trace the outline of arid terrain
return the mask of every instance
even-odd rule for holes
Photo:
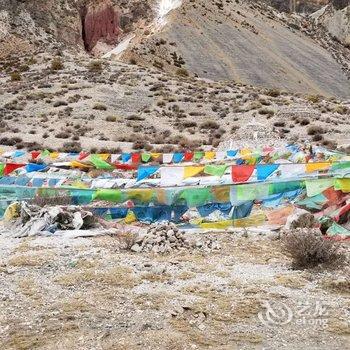
[[[258,88],[237,83],[208,82],[198,78],[184,78],[158,71],[154,68],[146,68],[115,62],[98,62],[98,70],[91,61],[83,57],[73,59],[68,56],[58,57],[64,67],[56,71],[51,69],[54,58],[43,53],[36,55],[34,64],[26,57],[15,62],[8,59],[7,64],[27,65],[28,71],[21,73],[21,81],[12,83],[6,75],[0,78],[2,130],[0,144],[20,148],[47,148],[55,150],[123,149],[195,149],[203,146],[217,147],[220,142],[239,132],[239,128],[252,120],[252,115],[260,122],[275,130],[278,137],[301,142],[306,139],[327,145],[337,144],[346,147],[349,143],[348,104],[338,98],[315,95],[292,94],[282,90]]]
[[[70,239],[55,237],[12,239],[1,237],[1,284],[0,343],[2,349],[236,349],[291,349],[290,343],[293,349],[348,349],[349,339],[349,267],[344,267],[339,270],[320,268],[302,271],[290,269],[290,259],[281,251],[281,241],[247,232],[248,236],[238,232],[228,233],[195,234],[203,240],[210,239],[218,241],[222,249],[211,251],[197,249],[180,251],[166,256],[136,253],[120,250],[121,244],[117,237],[84,238]],[[258,317],[259,312],[266,317],[264,302],[268,302],[275,307],[278,314],[276,325],[265,325]],[[294,312],[290,323],[280,308],[282,304]],[[348,244],[342,248],[348,250]]]
[[[65,152],[116,153],[133,151],[162,152],[227,149],[228,142],[235,142],[235,148],[280,144],[316,145],[350,154],[350,4],[348,0],[253,1],[233,0],[0,0],[0,153],[10,150],[44,150]],[[313,349],[317,350],[350,349],[350,258],[349,239],[339,243],[343,263],[294,268],[292,257],[285,248],[279,232],[257,228],[214,231],[187,230],[184,235],[195,244],[163,255],[133,249],[127,233],[129,226],[107,229],[99,237],[69,237],[69,231],[40,236],[16,238],[18,227],[6,225],[0,221],[0,349],[8,350],[94,350],[98,349],[155,350]],[[265,129],[268,139],[251,139],[251,123]],[[133,230],[140,231],[147,225],[137,223]],[[115,177],[133,175],[120,172]]]

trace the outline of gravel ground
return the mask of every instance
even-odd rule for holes
[[[304,271],[291,270],[289,258],[282,253],[280,241],[261,235],[230,233],[187,233],[190,239],[214,240],[220,246],[219,250],[206,251],[191,248],[160,255],[149,253],[134,253],[120,249],[121,242],[114,236],[69,239],[61,237],[36,237],[13,239],[1,232],[0,239],[0,284],[0,339],[1,349],[282,349],[349,349],[350,326],[349,321],[349,269],[347,265],[340,270],[328,270],[320,268]],[[266,302],[270,304],[276,313],[266,311]]]

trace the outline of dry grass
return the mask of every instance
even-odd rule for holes
[[[142,273],[141,278],[142,280],[146,280],[150,282],[164,282],[169,280],[173,277],[171,275],[166,273],[158,274],[150,272],[148,272],[143,274]]]
[[[17,267],[40,267],[54,261],[56,255],[52,252],[45,251],[41,250],[41,251],[33,253],[23,254],[17,254],[10,257],[8,261],[8,265],[14,266]]]
[[[142,294],[136,295],[133,301],[135,305],[142,310],[152,309],[153,310],[162,310],[168,304],[171,299],[175,297],[174,295],[170,295],[165,293],[146,293]]]
[[[60,276],[55,279],[55,282],[63,286],[73,286],[82,284],[87,283],[96,283],[114,286],[117,287],[122,287],[128,289],[132,288],[140,283],[140,279],[135,276],[131,268],[120,266],[103,271],[97,271],[94,269],[87,269],[83,271],[73,272],[69,274],[65,274]]]
[[[188,280],[193,278],[197,275],[195,273],[188,271],[182,271],[182,272],[177,275],[176,274],[176,279],[184,280]]]
[[[328,326],[327,330],[332,333],[334,334],[341,335],[346,335],[346,336],[350,335],[350,325],[348,321],[347,320],[335,319],[331,319],[328,324]]]
[[[300,276],[296,275],[280,275],[275,277],[277,284],[287,287],[295,289],[299,289],[303,287],[309,282]]]
[[[332,291],[333,293],[350,294],[350,277],[345,275],[343,278],[339,278],[337,279],[330,277],[332,278],[326,278],[323,282],[322,280],[322,285],[324,289]]]
[[[20,279],[17,283],[19,292],[27,297],[31,298],[33,301],[40,302],[42,301],[42,295],[40,291],[40,287],[33,278],[30,277],[28,278],[25,277]]]

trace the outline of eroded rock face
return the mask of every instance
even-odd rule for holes
[[[98,42],[101,42],[110,45],[114,45],[118,43],[119,36],[121,32],[120,25],[120,18],[119,11],[109,2],[103,2],[96,6],[89,6],[83,7],[81,11],[82,23],[82,33],[85,49],[90,52],[95,47]]]
[[[329,3],[329,0],[268,0],[269,3],[280,11],[291,12],[291,11],[302,12],[312,12],[317,10],[328,3]]]
[[[344,9],[346,6],[350,6],[350,0],[332,0],[332,3],[335,8],[339,10],[340,9]]]

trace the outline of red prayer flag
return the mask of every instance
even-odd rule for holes
[[[131,159],[132,157],[132,163],[139,163],[141,159],[141,154],[139,153],[133,153]]]
[[[40,151],[32,151],[31,153],[32,159],[36,159],[41,153]]]
[[[331,204],[336,204],[344,200],[345,195],[344,194],[342,191],[334,190],[334,188],[329,188],[324,191],[323,192],[323,193],[327,198],[329,202],[329,206]]]
[[[137,168],[137,166],[128,164],[125,164],[115,163],[114,166],[116,169],[125,170],[136,170]]]
[[[255,168],[255,165],[233,165],[232,167],[231,174],[233,182],[246,182],[251,176]]]
[[[192,152],[185,152],[184,156],[184,160],[187,161],[191,161],[194,155],[194,153]]]
[[[78,160],[82,160],[88,156],[90,154],[87,152],[81,152],[79,155]]]
[[[9,174],[15,170],[17,169],[25,166],[25,164],[9,163],[8,162],[5,166],[4,171],[4,175],[8,175]]]

